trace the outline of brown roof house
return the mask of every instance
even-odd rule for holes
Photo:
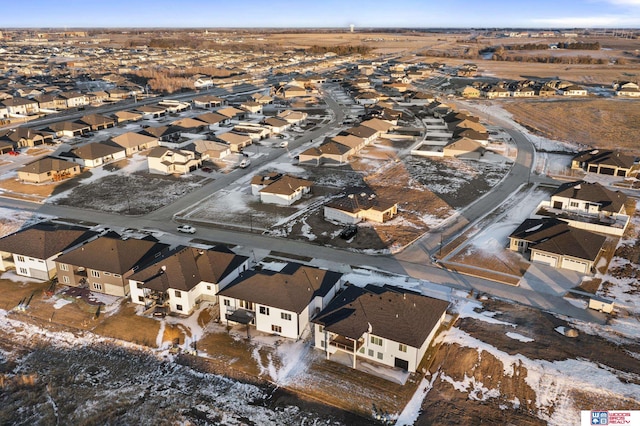
[[[446,157],[452,157],[472,159],[479,159],[484,155],[485,149],[483,144],[475,140],[465,137],[461,137],[448,142],[443,148],[443,155]]]
[[[350,358],[352,368],[358,368],[358,360],[370,363],[377,363],[411,372],[415,372],[445,318],[449,302],[390,286],[381,287],[369,285],[363,288],[351,284],[341,293],[312,321],[314,325],[314,346],[318,349],[324,351],[328,360],[339,354],[346,355]]]
[[[225,319],[229,323],[250,324],[255,326],[258,331],[274,334],[294,339],[298,339],[309,324],[310,320],[322,310],[336,294],[342,286],[342,274],[296,263],[289,263],[279,272],[264,270],[259,271],[249,270],[241,273],[239,277],[218,293],[221,319]]]
[[[111,141],[125,149],[126,156],[130,156],[137,152],[152,148],[157,147],[159,142],[157,137],[155,137],[133,132],[128,132],[112,138]]]
[[[74,162],[52,157],[45,157],[26,164],[17,170],[18,178],[24,181],[34,183],[40,183],[52,181],[58,181],[75,176],[81,173],[81,167]]]
[[[299,162],[320,165],[325,163],[334,164],[342,164],[347,162],[349,157],[355,153],[354,149],[346,145],[331,140],[316,147],[311,147],[299,154]]]
[[[622,152],[618,151],[596,149],[578,153],[572,160],[572,169],[581,169],[591,173],[623,177],[629,177],[635,163],[635,158]]]
[[[115,119],[97,114],[90,114],[82,117],[77,121],[82,124],[89,125],[92,131],[102,130],[109,128],[114,127],[116,123]]]
[[[217,292],[230,283],[249,267],[249,257],[237,255],[227,248],[222,246],[207,249],[179,246],[151,264],[139,270],[129,278],[130,295],[133,303],[144,305],[148,309],[166,313],[191,314],[201,301],[217,302]]]
[[[279,177],[268,180],[268,184],[258,191],[261,202],[269,204],[287,205],[291,205],[302,198],[304,194],[308,194],[311,190],[312,185],[311,181],[294,177],[288,175],[284,175]],[[253,188],[253,180],[252,185]]]
[[[243,135],[233,132],[228,132],[219,134],[214,138],[229,145],[232,152],[241,152],[246,146],[251,145],[252,141],[251,137],[247,135]]]
[[[5,130],[0,130],[0,141],[4,141],[11,142],[16,148],[27,147],[31,147],[53,142],[53,134],[24,127],[19,127]]]
[[[0,270],[4,271],[14,266],[18,275],[44,280],[48,280],[54,277],[57,272],[55,261],[60,255],[96,237],[97,233],[81,227],[47,222],[42,222],[16,232],[0,239]]]
[[[161,256],[168,251],[168,245],[145,239],[122,239],[109,236],[102,236],[55,259],[58,273],[58,279],[61,284],[75,287],[82,286],[87,286],[90,290],[116,296],[127,296],[129,292],[129,285],[128,278],[140,268]]]
[[[397,213],[397,203],[379,199],[373,191],[368,188],[350,188],[344,196],[328,202],[324,207],[324,218],[330,221],[334,221],[347,224],[356,224],[363,220],[367,220],[375,222],[382,223],[392,219]]]
[[[84,167],[91,168],[98,167],[108,163],[126,158],[125,149],[119,146],[98,142],[93,142],[73,149],[69,151],[60,153],[60,157],[77,163]]]
[[[201,155],[202,160],[218,160],[222,159],[231,154],[231,150],[230,146],[225,143],[207,140],[194,140],[195,151]]]

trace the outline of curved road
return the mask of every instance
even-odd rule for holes
[[[518,132],[509,130],[518,148],[517,160],[509,173],[495,188],[443,226],[437,234],[430,233],[423,236],[397,256],[372,256],[334,248],[315,245],[307,242],[205,227],[199,227],[198,238],[218,243],[223,243],[306,256],[342,265],[361,266],[404,275],[456,289],[472,290],[548,311],[584,320],[602,322],[602,317],[594,312],[577,308],[560,297],[502,284],[480,278],[463,275],[431,265],[430,257],[440,242],[441,234],[451,238],[493,210],[522,185],[529,181],[534,155],[533,147],[526,137]],[[154,229],[170,232],[175,231],[175,224],[171,221],[174,215],[199,202],[214,192],[235,182],[239,176],[246,174],[249,170],[236,170],[198,189],[172,204],[140,217],[133,217],[47,204],[37,204],[11,199],[0,199],[0,206],[33,211],[42,214],[125,228]],[[342,122],[345,114],[336,101],[325,95],[326,102],[334,114],[330,123],[293,141],[289,145],[294,148],[322,136],[329,128]],[[281,150],[275,150],[256,158],[251,162],[258,166],[284,154]]]

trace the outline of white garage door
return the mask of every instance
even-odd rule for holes
[[[532,252],[532,261],[534,262],[538,262],[548,264],[549,266],[556,267],[557,265],[557,261],[558,261],[557,257],[538,252]]]
[[[582,273],[587,273],[588,271],[588,264],[587,262],[571,259],[564,258],[562,262],[562,266],[560,267],[567,269],[575,271]]]

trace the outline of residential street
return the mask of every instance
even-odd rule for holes
[[[508,130],[518,149],[516,161],[509,173],[495,188],[446,222],[437,231],[426,234],[395,256],[372,256],[329,247],[324,247],[301,241],[206,227],[203,223],[193,223],[198,229],[196,239],[237,245],[245,247],[294,254],[335,263],[337,268],[342,265],[371,268],[396,274],[404,275],[457,289],[472,290],[476,293],[483,293],[555,313],[589,321],[603,322],[605,317],[594,311],[577,308],[565,300],[556,292],[538,292],[452,272],[431,264],[431,257],[437,250],[442,241],[446,244],[474,223],[491,212],[522,186],[530,182],[535,153],[533,146],[524,135],[514,130]],[[149,229],[175,233],[174,217],[219,190],[230,186],[240,177],[282,155],[289,155],[289,150],[275,150],[258,154],[257,146],[246,150],[252,156],[252,165],[246,169],[237,169],[195,190],[174,203],[143,216],[135,217],[98,212],[48,204],[37,204],[0,197],[0,206],[32,211],[42,214],[96,223],[109,227]],[[339,127],[345,116],[345,110],[330,96],[324,97],[332,113],[332,120],[315,130],[289,142],[289,149],[295,149],[311,141],[320,138]]]

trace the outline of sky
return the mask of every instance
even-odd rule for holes
[[[586,28],[640,28],[640,0],[399,0],[326,0],[320,1],[296,0],[110,0],[29,0],[28,2],[5,1],[0,16],[0,28],[31,27],[60,27],[77,28],[100,27],[195,27],[199,28],[306,27],[320,28],[329,27],[348,27],[351,23],[357,28],[383,27],[422,28],[465,27],[488,28]]]

